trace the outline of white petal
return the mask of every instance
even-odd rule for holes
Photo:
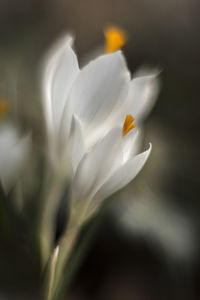
[[[160,84],[158,79],[157,74],[153,75],[150,75],[139,77],[132,79],[130,86],[128,97],[126,101],[126,107],[125,114],[130,114],[134,116],[136,124],[137,123],[139,123],[147,116],[154,105],[155,102],[159,91]]]
[[[1,147],[0,158],[0,179],[5,191],[7,191],[17,178],[19,176],[19,172],[21,171],[24,166],[24,164],[30,152],[30,136],[29,134],[22,138],[20,140],[19,136],[17,142],[16,139],[17,134],[15,133],[12,135],[16,137],[14,137],[12,143],[9,136],[9,133],[7,141],[6,139],[2,140],[0,135],[0,143]],[[4,143],[4,149],[2,149],[2,143]]]
[[[104,124],[105,121],[114,115],[115,111],[119,110],[124,100],[127,96],[130,79],[130,75],[127,69],[123,55],[119,51],[112,54],[102,56],[96,59],[83,68],[74,83],[70,93],[69,102],[70,110],[76,114],[88,127],[92,131],[94,127]]]
[[[1,123],[0,130],[0,161],[3,161],[4,159],[4,154],[5,156],[7,154],[7,150],[15,146],[17,143],[19,139],[17,132],[14,127],[9,124],[6,124],[2,125]]]
[[[71,47],[73,41],[71,36],[65,36],[64,38],[60,39],[47,56],[44,63],[43,78],[43,85],[45,106],[47,117],[47,121],[50,122],[51,127],[53,122],[58,130],[59,129],[62,114],[66,100],[72,84],[79,71],[78,63],[76,55]]]
[[[119,166],[122,162],[121,139],[121,128],[115,128],[100,142],[87,154],[83,158],[78,167],[74,180],[72,188],[72,199],[74,202],[83,200],[86,201],[92,198],[94,194],[99,188]]]
[[[123,138],[122,144],[123,148],[123,152],[124,162],[125,162],[130,159],[135,155],[136,155],[139,149],[140,145],[140,139],[138,139],[139,133],[139,132],[140,131],[132,129],[128,134],[126,134]]]
[[[68,144],[67,142],[68,151],[72,167],[73,174],[75,174],[77,167],[85,152],[85,145],[83,136],[82,127],[80,120],[76,117],[78,116],[73,116],[72,121],[69,139]]]
[[[122,188],[128,184],[140,171],[149,157],[151,150],[151,143],[149,149],[144,152],[137,155],[131,159],[129,160],[115,171],[111,176],[102,186],[98,191],[94,197],[92,202],[92,206],[94,206],[100,204],[102,200],[106,199],[109,196]]]
[[[95,59],[100,56],[104,53],[104,46],[102,45],[97,46],[95,49],[93,49],[87,53],[81,58],[80,65],[82,67],[86,66],[89,62]]]

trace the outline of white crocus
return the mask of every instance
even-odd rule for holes
[[[0,181],[3,187],[6,192],[14,185],[18,179],[26,161],[30,150],[30,135],[27,135],[21,138],[14,126],[4,123],[6,124],[0,124]]]
[[[104,199],[130,182],[140,171],[150,154],[151,146],[145,152],[135,155],[137,131],[135,128],[122,137],[123,125],[127,114],[132,114],[138,124],[156,97],[158,89],[157,75],[148,75],[131,79],[123,54],[119,51],[101,56],[90,62],[80,70],[76,55],[72,49],[72,38],[67,36],[57,44],[47,57],[43,72],[44,105],[49,135],[54,151],[54,159],[60,162],[59,166],[71,167],[70,175],[72,183],[72,201],[79,204],[87,200],[94,207]]]

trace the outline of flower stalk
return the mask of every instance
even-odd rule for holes
[[[57,246],[54,250],[49,260],[49,262],[47,268],[46,277],[46,281],[44,295],[44,300],[52,300],[53,294],[53,287],[55,276],[55,272],[57,260],[59,252],[59,246]]]

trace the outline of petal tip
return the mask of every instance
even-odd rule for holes
[[[145,152],[147,155],[146,159],[148,159],[148,158],[152,151],[152,144],[150,141],[149,146],[149,147]]]

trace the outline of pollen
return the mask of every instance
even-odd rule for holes
[[[106,54],[111,53],[122,48],[126,42],[127,38],[127,35],[125,31],[119,27],[113,26],[109,26],[104,30],[105,42],[105,48],[104,53]]]
[[[135,123],[134,125],[133,122],[135,119],[130,115],[126,115],[126,119],[125,119],[122,131],[122,137],[123,137],[131,130],[136,127]]]
[[[0,119],[2,119],[7,112],[8,112],[10,108],[10,104],[7,100],[1,99],[0,100]]]

